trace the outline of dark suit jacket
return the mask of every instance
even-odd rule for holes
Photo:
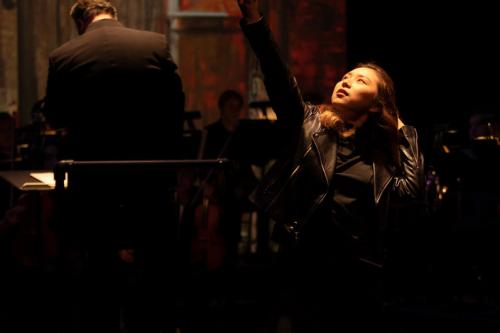
[[[146,159],[167,159],[176,158],[181,141],[184,104],[184,96],[181,79],[176,72],[177,66],[171,59],[165,35],[127,28],[116,20],[106,19],[92,23],[84,34],[66,43],[51,53],[50,58],[45,110],[46,119],[55,128],[67,128],[66,149],[60,158],[67,158],[83,160]]]

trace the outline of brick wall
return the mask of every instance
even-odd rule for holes
[[[239,89],[246,97],[251,95],[250,75],[253,56],[247,47],[238,25],[238,11],[233,0],[183,0],[179,4],[187,9],[211,11],[224,10],[233,18],[188,20],[173,25],[174,32],[169,30],[167,15],[168,0],[115,0],[119,13],[119,20],[127,26],[170,34],[180,72],[184,79],[187,98],[187,108],[202,111],[204,125],[216,119],[218,112],[216,105],[217,97],[225,88]],[[315,93],[327,101],[334,82],[345,70],[345,0],[270,0],[261,2],[273,31],[305,94]],[[27,38],[22,38],[25,57],[18,57],[17,32],[17,12],[15,8],[8,10],[0,6],[0,109],[11,103],[17,103],[20,83],[18,69],[23,73],[22,87],[32,93],[24,95],[31,99],[25,103],[25,113],[29,113],[28,106],[45,93],[48,54],[57,46],[75,36],[76,32],[68,13],[73,0],[30,0],[33,10],[24,27],[25,33],[31,34],[31,42],[26,43]],[[25,56],[32,51],[32,56]],[[33,81],[25,78],[34,77]]]
[[[15,9],[7,9],[0,5],[0,111],[6,111],[10,108],[15,108],[15,104],[17,104],[17,94],[18,90],[17,85],[17,33],[17,13]]]
[[[328,102],[334,84],[340,77],[346,69],[346,51],[345,28],[346,24],[345,13],[345,0],[298,0],[290,2],[288,27],[289,39],[289,47],[288,51],[291,68],[296,76],[304,95],[317,94],[322,98],[323,102]]]
[[[182,77],[186,94],[186,110],[199,110],[202,114],[202,120],[197,122],[197,127],[202,127],[218,119],[219,113],[217,102],[219,96],[225,89],[234,89],[245,95],[247,90],[247,66],[246,51],[242,34],[239,28],[238,21],[234,18],[226,18],[209,17],[205,18],[184,18],[176,20],[173,26],[172,32],[176,37],[176,50],[180,73]]]

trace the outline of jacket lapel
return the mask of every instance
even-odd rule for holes
[[[334,169],[336,164],[337,144],[337,137],[333,132],[322,130],[313,133],[312,138],[315,149],[318,154],[319,162],[322,167],[323,174],[327,185],[329,188],[333,175]],[[373,169],[374,175],[373,188],[375,204],[378,204],[381,198],[383,193],[389,184],[393,177],[392,171],[387,167],[383,158],[382,159],[382,154],[375,154],[378,158],[373,161]]]
[[[389,184],[393,176],[392,172],[387,168],[383,160],[384,159],[379,158],[374,160],[373,164],[374,180],[373,184],[374,188],[374,196],[375,204],[378,204],[383,193],[386,188]],[[380,154],[376,154],[376,156],[380,156]]]
[[[312,134],[312,139],[315,147],[318,154],[320,164],[322,167],[327,186],[329,186],[332,178],[336,162],[337,145],[337,141],[336,136],[333,132],[321,130]]]

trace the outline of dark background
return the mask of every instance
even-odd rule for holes
[[[347,54],[349,67],[360,61],[374,60],[385,68],[395,81],[399,107],[403,120],[418,127],[424,142],[424,148],[429,149],[427,142],[438,125],[448,123],[461,128],[467,125],[469,115],[478,112],[498,113],[500,106],[500,99],[497,91],[500,80],[498,41],[498,11],[494,9],[494,3],[483,1],[397,1],[355,1],[346,1],[347,11]]]
[[[415,318],[415,325],[428,321],[431,326],[441,324],[447,327],[469,327],[470,331],[495,330],[498,303],[500,270],[498,263],[500,227],[498,223],[499,201],[499,146],[474,146],[468,136],[469,117],[473,114],[493,114],[498,119],[500,104],[498,89],[500,82],[498,13],[493,2],[479,1],[373,1],[347,0],[347,48],[348,69],[359,62],[373,60],[385,68],[394,80],[401,117],[404,122],[417,127],[426,164],[427,189],[427,211],[422,217],[411,213],[402,217],[394,236],[394,257],[397,263],[392,284],[404,300],[396,311],[403,318]],[[434,192],[436,181],[448,189],[440,201]],[[447,144],[450,149],[449,153],[443,152],[443,144]]]

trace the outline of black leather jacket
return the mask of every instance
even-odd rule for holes
[[[276,162],[252,195],[252,200],[273,219],[284,226],[287,231],[299,237],[302,229],[326,197],[328,193],[335,168],[337,145],[337,134],[330,130],[325,130],[320,124],[318,107],[304,102],[295,79],[280,56],[278,48],[265,21],[262,18],[259,22],[248,25],[241,23],[243,31],[260,62],[265,80],[266,89],[279,120],[287,124],[290,145],[284,149],[289,150],[288,158],[284,158]],[[423,188],[423,159],[419,150],[416,129],[407,125],[399,130],[400,138],[401,172],[395,173],[396,168],[390,165],[381,157],[373,161],[373,187],[374,199],[380,218],[385,218],[387,205],[383,203],[389,200],[389,193],[403,199],[414,199],[419,197]],[[375,218],[373,223],[381,223]]]

